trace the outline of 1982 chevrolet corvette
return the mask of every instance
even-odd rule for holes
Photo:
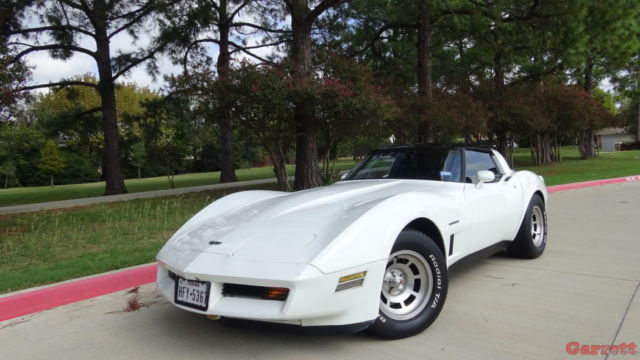
[[[164,296],[180,308],[202,314],[264,322],[355,331],[366,329],[383,338],[401,338],[419,333],[434,321],[443,307],[447,295],[449,267],[470,255],[504,250],[515,257],[536,258],[543,253],[547,239],[546,205],[548,197],[543,179],[530,171],[514,171],[500,154],[491,149],[464,145],[417,145],[388,148],[372,152],[339,182],[329,186],[291,193],[274,191],[247,191],[231,194],[212,203],[193,217],[176,232],[158,254],[157,284]]]

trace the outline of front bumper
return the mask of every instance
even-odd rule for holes
[[[180,308],[197,313],[242,319],[308,326],[323,326],[346,325],[370,321],[378,316],[380,290],[386,261],[357,266],[341,271],[325,275],[312,265],[306,264],[255,261],[236,259],[231,256],[202,252],[197,255],[193,254],[193,259],[187,266],[182,262],[181,266],[172,265],[170,257],[158,257],[158,264],[157,284],[162,294],[170,301]],[[211,287],[207,312],[175,304],[174,297],[175,281],[169,275],[169,270],[182,278],[211,282]],[[223,296],[222,289],[224,283],[233,284],[289,288],[289,295],[285,301],[268,300],[256,298]],[[367,274],[361,287],[335,292],[340,277],[356,273],[367,270]]]

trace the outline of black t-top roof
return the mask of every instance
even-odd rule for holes
[[[482,152],[491,152],[491,148],[487,146],[483,146],[470,144],[408,144],[406,145],[396,145],[390,146],[386,148],[376,150],[373,152],[382,152],[392,150],[400,151],[409,150],[432,149],[451,149],[470,150]]]

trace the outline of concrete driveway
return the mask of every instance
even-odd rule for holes
[[[541,259],[527,261],[495,256],[466,267],[452,275],[447,302],[438,320],[425,332],[409,339],[384,341],[362,334],[347,336],[310,336],[224,327],[215,321],[176,309],[161,298],[151,284],[131,292],[123,291],[0,323],[0,359],[306,359],[556,359],[577,357],[566,352],[568,342],[592,345],[640,343],[640,182],[630,183],[556,193],[551,196],[550,213],[550,237],[545,255]],[[609,358],[639,358],[640,355],[610,355]]]

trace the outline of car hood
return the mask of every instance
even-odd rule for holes
[[[222,215],[208,216],[201,216],[197,223],[187,224],[175,234],[165,247],[192,253],[204,252],[222,254],[248,260],[305,263],[309,263],[326,245],[355,220],[371,208],[388,198],[403,193],[419,191],[430,192],[435,188],[452,189],[445,183],[431,181],[399,180],[361,180],[340,182],[333,185],[291,193],[274,193],[276,195],[241,206]]]

